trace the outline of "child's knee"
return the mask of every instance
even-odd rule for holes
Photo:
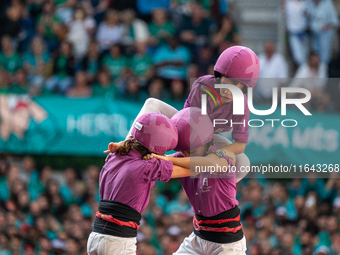
[[[159,112],[156,110],[160,109],[160,108],[162,101],[159,100],[154,98],[148,98],[145,102],[143,108],[148,109],[150,113],[151,112]]]
[[[250,161],[248,157],[243,153],[241,154],[236,155],[236,165],[237,167],[242,166],[248,166],[250,165]]]

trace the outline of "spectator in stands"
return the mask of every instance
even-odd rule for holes
[[[125,29],[125,34],[124,41],[123,43],[127,46],[133,46],[137,42],[143,42],[147,40],[149,36],[149,34],[148,27],[146,22],[140,19],[136,18],[136,14],[134,10],[129,9],[127,10],[126,10],[121,13],[122,19]]]
[[[13,38],[17,37],[20,31],[20,24],[21,10],[23,7],[20,1],[11,1],[11,5],[7,8],[5,12],[5,16],[3,19],[3,23],[1,23],[0,33],[0,37],[4,35],[8,35],[12,37]]]
[[[249,182],[249,185],[245,188],[244,189],[245,192],[247,192],[247,196],[243,196],[242,207],[243,217],[249,213],[250,210],[253,216],[257,218],[258,218],[264,215],[267,206],[262,203],[263,194],[263,190],[259,183],[255,181]]]
[[[74,186],[77,180],[77,176],[76,171],[71,167],[67,167],[69,168],[66,168],[64,173],[65,175],[65,181],[63,185],[61,186],[60,190],[60,194],[61,194],[66,205],[70,205],[75,202],[74,191],[73,193],[74,187]]]
[[[170,0],[161,0],[163,1],[155,0],[137,0],[136,2],[138,11],[145,19],[149,19],[150,21],[150,16],[151,12],[155,9],[162,8],[168,9],[170,4]]]
[[[241,38],[239,34],[238,30],[234,23],[234,22],[230,16],[224,16],[221,20],[220,26],[218,30],[213,39],[214,46],[218,48],[218,52],[222,53],[225,49],[232,46],[239,45],[241,44]]]
[[[167,98],[167,94],[168,94],[165,89],[164,81],[163,80],[159,78],[154,78],[156,79],[153,79],[148,88],[148,91],[149,97],[156,98],[162,100],[166,100]]]
[[[48,0],[43,3],[41,15],[38,17],[37,22],[37,30],[39,34],[43,36],[47,44],[49,51],[54,51],[59,45],[59,35],[61,34],[62,30],[62,29],[59,18],[55,15],[55,8],[54,3],[52,0]]]
[[[271,198],[276,208],[277,208],[283,212],[285,216],[285,218],[292,221],[297,219],[297,214],[294,203],[293,199],[289,196],[289,194],[287,190],[284,186],[276,183],[272,189],[271,195],[272,197]]]
[[[109,72],[105,69],[101,69],[103,70],[100,70],[97,76],[97,81],[93,87],[93,93],[92,95],[96,97],[103,97],[107,98],[114,99],[118,97],[118,90],[117,88],[111,81]]]
[[[184,190],[182,189],[179,193],[177,198],[170,202],[167,206],[166,210],[166,214],[171,214],[175,212],[186,212],[190,210],[191,208],[189,200]]]
[[[133,76],[129,76],[124,83],[125,83],[122,88],[124,89],[123,93],[124,97],[124,99],[129,101],[130,100],[136,102],[144,102],[147,98],[147,96],[144,91],[141,90],[138,82],[138,78],[132,75]]]
[[[98,45],[96,41],[92,41],[89,46],[87,55],[82,59],[81,64],[81,69],[86,72],[88,79],[91,82],[93,82],[97,74],[99,62],[99,49]]]
[[[86,13],[87,16],[90,16],[94,18],[97,24],[101,22],[103,19],[105,15],[106,10],[107,11],[111,4],[111,1],[107,0],[97,1],[99,0],[87,0],[76,3],[79,5],[83,8]]]
[[[91,96],[92,94],[92,89],[89,87],[86,73],[83,71],[78,71],[75,75],[75,82],[74,86],[70,88],[67,92],[67,96],[69,97],[78,98],[86,98]]]
[[[9,92],[10,80],[10,76],[5,73],[5,71],[3,71],[0,67],[0,94],[8,94]]]
[[[4,232],[0,232],[0,246],[1,250],[4,255],[9,255],[11,254],[9,250],[9,239],[8,235]]]
[[[171,81],[170,89],[171,93],[171,100],[176,101],[184,101],[185,97],[185,90],[184,81],[180,80],[177,80],[175,79]]]
[[[3,36],[1,39],[1,44],[0,61],[0,68],[4,70],[7,74],[12,74],[21,68],[22,62],[21,64],[21,59],[19,54],[14,48],[12,44],[12,39],[8,36]]]
[[[109,10],[106,14],[105,21],[102,21],[99,25],[96,36],[96,39],[98,43],[101,50],[108,50],[112,44],[115,44],[120,43],[123,41],[125,34],[125,30],[123,25],[119,23],[119,12],[118,12],[114,10]]]
[[[325,91],[327,80],[327,67],[324,63],[320,63],[319,57],[317,53],[312,51],[309,55],[308,59],[308,63],[303,65],[298,69],[290,86],[295,87],[302,87],[308,89],[311,93],[311,99],[308,103],[313,107],[311,108],[317,109],[320,111],[325,111],[330,102],[330,97]]]
[[[23,69],[19,69],[16,73],[14,78],[14,82],[10,88],[9,89],[9,93],[18,94],[28,94],[30,86],[29,85],[26,78],[26,74],[24,70]]]
[[[122,49],[121,45],[115,44],[110,47],[110,51],[109,54],[105,55],[102,60],[102,66],[106,68],[109,72],[111,76],[111,79],[115,80],[119,78],[124,75],[126,71],[129,63],[127,57],[122,53]]]
[[[136,45],[136,52],[133,56],[131,62],[131,68],[133,73],[138,79],[139,85],[143,87],[147,84],[152,77],[154,73],[153,63],[151,55],[147,53],[147,46],[146,41],[139,41],[141,42],[136,42],[135,47]]]
[[[167,16],[166,9],[158,8],[160,9],[154,9],[152,12],[152,21],[148,24],[150,34],[149,43],[151,45],[155,46],[164,45],[167,43],[167,39],[170,37],[175,35],[175,28],[171,21],[167,19]]]
[[[196,47],[199,47],[209,42],[212,35],[213,29],[213,25],[212,21],[205,17],[204,11],[201,5],[197,3],[192,3],[192,9],[191,16],[187,17],[183,20],[182,25],[179,29],[179,35],[181,40],[188,48],[192,50],[192,53],[196,53]]]
[[[86,17],[85,11],[81,8],[77,8],[74,12],[74,16],[72,21],[68,25],[68,32],[67,37],[68,41],[72,44],[73,48],[73,52],[76,60],[81,60],[86,54],[88,50],[90,42],[90,38],[92,35],[96,26],[95,21],[92,17]]]
[[[286,78],[288,78],[288,66],[284,56],[276,51],[275,45],[273,41],[267,41],[264,45],[264,53],[260,54],[259,57],[260,68],[259,79],[256,86],[254,90],[254,98],[257,103],[268,103],[272,101],[272,88],[277,87],[279,92],[281,86],[283,86],[286,81]]]
[[[216,59],[216,58],[213,52],[213,49],[207,44],[206,44],[199,49],[198,54],[194,57],[195,59],[195,63],[197,64],[198,72],[197,76],[191,76],[191,78],[199,77],[207,74],[210,67],[215,65]]]
[[[319,54],[321,63],[328,65],[331,59],[332,47],[333,41],[335,34],[335,30],[339,25],[338,17],[334,6],[331,0],[314,0],[310,2],[309,10],[310,20],[310,25],[312,33],[312,42],[314,50]]]
[[[189,85],[191,86],[193,82],[198,78],[196,77],[200,77],[198,69],[198,65],[196,64],[191,64],[188,66],[187,73],[187,84],[191,84]],[[213,75],[214,73],[213,66],[212,69],[212,73],[210,73],[208,72],[207,74],[209,74]],[[205,76],[206,74],[206,73],[204,73]]]
[[[289,34],[289,44],[290,48],[295,64],[300,65],[306,63],[309,48],[308,44],[309,40],[307,32],[308,25],[307,18],[307,5],[306,1],[302,0],[284,0],[284,4],[286,20],[286,24],[287,30]]]
[[[71,22],[73,14],[73,8],[75,5],[77,1],[75,0],[57,0],[55,1],[56,9],[56,14],[63,24],[67,24],[70,22]]]
[[[50,54],[46,51],[44,43],[42,37],[36,37],[32,39],[30,50],[25,53],[23,57],[23,66],[25,70],[28,74],[28,80],[35,86],[41,89],[45,80],[50,63]]]
[[[46,81],[45,85],[47,89],[56,91],[60,93],[64,94],[71,85],[73,81],[73,76],[75,72],[75,59],[72,53],[71,44],[64,40],[61,44],[58,54],[54,57],[53,62],[53,75]]]
[[[36,32],[35,21],[36,21],[30,13],[29,9],[29,5],[24,5],[21,10],[22,14],[21,13],[20,24],[20,31],[19,42],[19,46],[18,48],[20,52],[24,52],[29,48],[31,40],[35,36]]]
[[[178,79],[185,80],[186,76],[187,65],[188,65],[191,59],[191,55],[189,51],[185,47],[180,45],[176,37],[172,37],[168,39],[168,45],[161,46],[154,54],[154,62],[156,70],[156,75],[161,78],[168,82],[172,79]]]

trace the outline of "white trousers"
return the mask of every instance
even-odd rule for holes
[[[302,64],[306,63],[309,50],[308,45],[308,36],[306,35],[305,34],[302,38],[295,34],[289,34],[289,42],[293,57],[295,61],[298,65],[302,65]]]
[[[208,241],[201,238],[197,236],[192,232],[189,237],[186,237],[183,242],[178,249],[173,255],[208,255],[206,254],[213,255],[246,255],[246,240],[244,236],[240,241],[226,244],[217,243]]]
[[[148,113],[153,112],[157,112],[162,114],[170,118],[177,113],[177,109],[176,109],[170,105],[160,100],[152,98],[148,98],[145,102],[142,108],[136,118],[135,121],[142,115]],[[240,170],[241,166],[250,166],[250,162],[248,157],[243,153],[241,154],[236,155],[236,170]],[[213,139],[214,144],[219,148],[222,148],[232,143],[230,140],[217,134],[214,134]],[[243,179],[247,174],[247,172],[237,171],[237,182]],[[131,133],[133,125],[132,126],[127,136],[127,137],[131,136]]]
[[[87,251],[88,255],[136,255],[137,246],[136,245],[137,242],[136,237],[128,238],[119,237],[92,232],[89,237],[87,244]]]

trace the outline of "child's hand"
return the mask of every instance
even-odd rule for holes
[[[108,150],[104,151],[104,153],[113,153],[117,151],[121,146],[119,143],[115,143],[111,142],[108,146]]]
[[[143,160],[149,160],[153,158],[155,154],[153,153],[149,154],[148,154],[143,157]]]
[[[152,154],[154,155],[152,156],[158,159],[169,161],[170,161],[170,158],[172,158],[165,155]]]
[[[170,161],[169,158],[170,157],[165,156],[156,154],[154,153],[150,153],[152,154],[148,154],[142,158],[144,159],[142,160],[149,160],[153,158],[161,159],[163,160]]]

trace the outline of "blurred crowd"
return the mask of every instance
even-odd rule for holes
[[[32,96],[58,94],[74,97],[104,96],[129,100],[145,100],[148,96],[166,100],[183,100],[188,92],[189,79],[213,72],[213,67],[217,55],[228,46],[241,43],[238,32],[227,12],[227,3],[223,3],[213,8],[208,0],[203,5],[190,1],[174,1],[170,3],[166,1],[125,1],[125,5],[119,1],[101,0],[59,0],[55,1],[49,0],[3,0],[0,7],[1,21],[3,25],[0,29],[1,44],[0,63],[0,93],[28,94]],[[210,12],[216,12],[215,19],[210,16]]]
[[[267,41],[264,45],[263,53],[259,54],[260,68],[260,79],[254,91],[255,95],[255,100],[259,103],[272,103],[272,87],[296,87],[308,89],[311,93],[311,99],[308,103],[309,108],[321,112],[340,111],[340,105],[337,99],[340,95],[340,83],[339,79],[334,79],[340,77],[339,24],[339,17],[335,6],[331,0],[282,0],[282,11],[284,15],[286,28],[286,37],[288,52],[286,55],[277,52],[275,42],[271,41]],[[339,3],[335,1],[337,7],[339,7]]]
[[[183,101],[190,90],[190,79],[213,73],[213,66],[220,53],[227,48],[234,45],[242,45],[242,39],[234,19],[236,15],[230,7],[236,3],[230,0],[222,1],[167,0],[161,1],[132,0],[122,1],[100,0],[3,0],[0,4],[0,20],[2,25],[0,29],[1,46],[0,59],[0,93],[28,94],[32,96],[61,94],[70,97],[83,98],[94,96],[117,98],[143,102],[148,96],[167,101]],[[340,111],[338,100],[340,88],[339,80],[327,80],[328,77],[339,77],[340,56],[338,34],[338,15],[331,0],[282,0],[282,10],[285,14],[287,42],[290,54],[283,55],[276,51],[277,42],[269,41],[264,43],[263,52],[258,52],[261,66],[260,80],[255,88],[254,99],[256,103],[271,103],[272,87],[288,86],[305,87],[311,91],[312,97],[309,108],[320,111]]]
[[[98,208],[99,196],[98,185],[99,167],[89,166],[83,171],[77,171],[70,167],[58,172],[47,166],[37,169],[34,160],[27,156],[23,158],[6,157],[0,160],[0,255],[31,254],[45,255],[50,254],[86,254],[87,238],[91,231],[93,219]],[[240,204],[242,225],[247,241],[248,255],[340,255],[340,178],[318,179],[309,176],[309,178],[277,181],[262,179],[244,179],[238,185],[237,198]],[[149,205],[143,214],[140,228],[138,232],[137,255],[169,255],[176,251],[184,238],[192,232],[192,220],[193,214],[187,197],[178,180],[173,180],[168,183],[157,182],[151,193]]]

